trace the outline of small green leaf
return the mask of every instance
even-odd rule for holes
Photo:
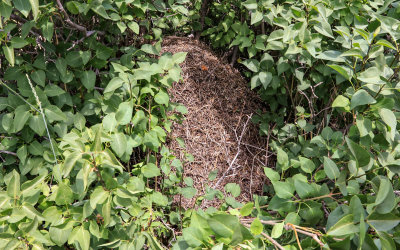
[[[250,230],[252,234],[257,235],[261,234],[263,230],[263,226],[259,219],[257,217],[256,220],[255,218],[251,224],[250,229]]]
[[[31,5],[33,16],[35,21],[36,21],[39,13],[39,0],[29,0],[29,1]]]
[[[324,164],[323,162],[325,172],[329,179],[334,180],[338,178],[340,174],[339,170],[336,164],[329,158],[325,156],[324,157]]]
[[[379,110],[379,114],[382,119],[386,124],[389,128],[391,139],[394,140],[396,132],[397,122],[397,120],[395,114],[391,110],[384,108],[383,108]]]
[[[360,89],[352,96],[351,100],[351,104],[350,108],[353,109],[356,107],[369,104],[373,104],[377,102],[376,101],[366,90],[362,89]]]
[[[264,172],[267,177],[271,182],[277,181],[281,180],[280,179],[279,173],[278,173],[272,169],[267,167],[264,167]]]
[[[359,232],[359,227],[354,224],[353,219],[353,215],[351,214],[349,214],[340,219],[336,224],[331,227],[327,233],[330,236],[343,236],[353,234]]]
[[[292,198],[295,189],[294,185],[289,182],[274,181],[272,183],[277,196],[280,198],[284,199],[288,199]]]
[[[341,95],[338,95],[332,104],[333,109],[334,108],[336,107],[340,107],[344,108],[349,106],[350,104],[350,102],[348,98]]]
[[[69,185],[68,185],[64,183],[60,183],[56,194],[55,201],[57,205],[68,205],[72,204],[73,200],[73,192]]]
[[[71,171],[75,165],[77,161],[81,159],[82,157],[82,153],[78,151],[74,151],[68,155],[65,159],[62,169],[63,170],[63,174],[64,178],[68,177]]]
[[[367,223],[369,224],[378,231],[388,231],[392,229],[397,226],[400,222],[400,217],[397,216],[391,213],[386,214],[372,213],[367,218]]]
[[[160,175],[161,174],[160,170],[156,165],[152,163],[148,163],[148,164],[143,167],[142,167],[141,171],[143,175],[147,178],[152,178]]]
[[[169,97],[167,93],[161,90],[161,91],[156,94],[154,98],[155,102],[162,105],[168,105],[169,101]]]
[[[254,204],[253,202],[250,202],[246,204],[240,209],[240,214],[243,216],[249,216],[253,210]]]
[[[15,170],[13,170],[11,179],[8,184],[7,187],[7,195],[12,198],[15,199],[20,195],[20,177],[19,173]]]
[[[10,46],[4,45],[3,47],[3,51],[7,60],[10,64],[13,67],[15,63],[15,59],[14,50],[12,46]]]
[[[274,225],[271,233],[271,237],[274,238],[278,238],[282,235],[284,226],[284,222],[280,222],[282,223],[278,223]]]
[[[111,141],[111,147],[118,157],[123,157],[121,156],[125,153],[127,145],[127,142],[125,134],[121,133],[116,133],[111,135],[112,140]]]
[[[307,173],[312,173],[314,171],[315,167],[315,165],[313,161],[307,158],[299,156],[300,164],[302,170]]]
[[[117,111],[115,115],[115,118],[120,125],[124,125],[129,124],[132,118],[133,106],[132,102],[123,102],[121,103],[120,103]]]
[[[139,27],[138,23],[137,23],[133,21],[129,22],[128,25],[129,29],[130,29],[135,33],[138,35],[140,31],[140,27]]]
[[[82,72],[80,78],[82,83],[89,91],[94,89],[96,78],[96,73],[91,70]]]
[[[352,77],[352,71],[349,69],[342,66],[336,65],[332,64],[334,65],[328,65],[328,66],[336,71],[346,79],[350,81]]]

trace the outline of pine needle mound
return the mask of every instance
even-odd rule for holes
[[[237,200],[244,202],[252,200],[252,194],[261,194],[264,179],[263,168],[266,161],[266,140],[259,135],[257,126],[253,124],[250,118],[256,110],[263,110],[262,102],[255,93],[251,91],[246,82],[238,71],[230,66],[224,59],[219,58],[204,44],[193,39],[181,37],[168,37],[164,39],[162,53],[167,52],[175,53],[180,52],[187,52],[186,60],[180,65],[183,71],[183,82],[175,83],[170,90],[172,101],[184,104],[189,111],[183,123],[175,125],[171,136],[175,138],[179,137],[185,141],[186,149],[181,148],[175,140],[171,140],[169,146],[179,158],[184,159],[185,152],[192,154],[196,160],[185,165],[185,176],[193,178],[194,186],[198,191],[198,195],[204,194],[206,185],[217,188],[224,192],[224,186],[228,183],[238,183],[241,188],[241,193]],[[214,181],[208,181],[209,173],[214,170],[218,170],[218,174]],[[185,207],[193,207],[195,199],[182,201]],[[216,205],[221,202],[215,201],[203,201],[202,206]]]

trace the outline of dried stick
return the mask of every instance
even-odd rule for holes
[[[233,167],[235,162],[241,151],[240,152],[240,147],[242,139],[243,136],[246,130],[247,126],[248,123],[252,116],[252,115],[253,114],[249,115],[247,120],[245,124],[244,125],[242,132],[238,140],[237,152],[234,158],[231,162],[228,168],[224,173],[219,179],[216,183],[213,188],[215,189],[222,181],[226,176],[228,173]]]

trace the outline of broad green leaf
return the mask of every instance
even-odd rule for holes
[[[24,108],[18,108],[15,110],[14,125],[14,132],[18,132],[21,131],[30,117],[32,115]],[[19,106],[22,107],[24,106]]]
[[[279,173],[278,173],[272,169],[267,167],[264,167],[264,172],[267,177],[271,182],[277,181],[281,180],[280,179]]]
[[[303,181],[296,179],[294,181],[294,186],[296,191],[302,200],[303,199],[307,198],[311,196],[312,196],[315,190],[314,189],[311,185],[304,181]]]
[[[359,228],[353,221],[353,215],[351,214],[349,214],[340,219],[335,225],[331,227],[327,233],[327,235],[332,236],[344,236],[352,234],[357,233],[359,232]]]
[[[358,144],[354,142],[347,137],[345,138],[346,142],[352,154],[356,160],[359,166],[359,167],[363,167],[369,164],[371,158],[368,152]]]
[[[129,22],[127,26],[135,33],[138,35],[140,31],[140,28],[137,22],[132,21],[130,22]]]
[[[7,60],[10,64],[12,66],[14,66],[15,62],[14,48],[11,46],[3,45],[5,46],[1,46],[3,47],[3,51],[5,56]]]
[[[379,114],[382,119],[386,124],[389,128],[391,139],[394,140],[396,132],[397,122],[396,116],[394,115],[393,111],[390,110],[385,108],[383,108],[379,110]]]
[[[380,238],[380,243],[382,248],[381,249],[385,250],[396,249],[396,247],[395,243],[392,238],[394,236],[390,236],[388,233],[384,232],[378,232],[379,240]]]
[[[39,0],[29,0],[29,1],[31,5],[33,16],[35,21],[36,21],[39,13]]]
[[[277,161],[282,168],[285,169],[289,164],[289,159],[287,153],[279,147],[277,149]]]
[[[197,247],[202,245],[204,240],[205,240],[202,232],[199,228],[195,227],[187,227],[189,228],[184,228],[182,232],[183,236],[183,237],[189,246],[193,247]]]
[[[240,194],[241,190],[239,185],[235,183],[227,183],[225,187],[225,191],[231,193],[233,197],[238,197]]]
[[[31,10],[31,7],[30,0],[13,0],[14,7],[18,10],[27,18]]]
[[[391,49],[396,50],[396,49],[389,41],[382,39],[380,41],[379,39],[376,43],[376,44],[384,46]]]
[[[397,216],[391,213],[385,214],[373,213],[368,216],[366,220],[368,224],[369,224],[378,231],[388,231],[397,226],[400,222],[400,217]]]
[[[385,200],[391,190],[392,193],[394,191],[391,189],[392,185],[390,181],[382,178],[380,181],[380,184],[378,192],[376,196],[375,203],[375,205],[379,205],[380,204]]]
[[[72,230],[72,227],[64,229],[56,228],[58,227],[51,226],[49,229],[49,235],[52,241],[57,245],[61,247],[62,246],[67,242],[69,237]]]
[[[332,65],[328,65],[328,66],[336,71],[346,79],[350,81],[352,77],[352,71],[349,69],[342,66],[331,64]]]
[[[52,22],[46,21],[48,22],[43,23],[41,27],[42,32],[44,37],[45,37],[48,42],[51,42],[52,40],[53,35],[54,31],[54,24]]]
[[[69,238],[68,239],[68,243],[71,244],[75,242],[76,241],[78,242],[81,249],[84,250],[89,250],[90,244],[90,233],[82,226],[78,226],[80,227],[75,227],[71,233]]]
[[[263,19],[263,13],[259,11],[256,10],[255,12],[251,13],[251,25],[253,25],[259,22]]]
[[[14,49],[19,49],[24,47],[29,44],[26,40],[20,37],[13,37],[11,40],[11,44]]]
[[[34,132],[40,136],[43,136],[45,132],[45,125],[42,116],[37,115],[35,116],[31,116],[29,120],[29,126]]]
[[[7,187],[7,195],[12,198],[15,199],[20,195],[20,177],[19,173],[15,170],[13,170],[11,179],[8,184]]]
[[[268,72],[260,72],[258,75],[260,81],[264,88],[266,89],[272,80],[273,78],[272,73]]]
[[[234,229],[238,227],[240,225],[237,217],[232,215],[224,214],[216,214],[218,215],[213,215],[209,220],[208,218],[208,223],[213,232],[219,236],[226,238],[230,238],[232,237],[234,233]]]
[[[91,8],[91,10],[92,10],[96,13],[102,17],[106,19],[110,19],[109,15],[107,13],[105,7],[100,3],[96,3],[98,4],[93,4]]]
[[[254,72],[258,72],[260,68],[260,64],[259,61],[258,61],[254,59],[249,59],[242,62],[243,66],[244,65],[250,70]]]
[[[263,230],[263,226],[259,219],[257,218],[255,218],[251,224],[250,229],[251,233],[255,235],[260,235]]]
[[[162,90],[156,94],[154,98],[155,102],[162,105],[168,105],[169,101],[169,97],[167,93]]]
[[[114,77],[108,84],[104,91],[104,93],[107,93],[112,92],[119,88],[123,85],[124,81],[123,79],[122,81],[122,79],[118,77]]]
[[[133,106],[132,102],[123,102],[121,103],[120,103],[117,111],[115,115],[115,118],[120,125],[124,125],[129,124],[132,118]]]
[[[43,87],[45,87],[45,83],[46,77],[45,72],[42,70],[35,70],[37,71],[33,71],[30,75],[31,79],[37,84]]]
[[[300,164],[302,170],[307,173],[312,173],[314,171],[315,167],[315,165],[313,161],[307,158],[303,157],[300,156],[299,158],[300,162],[301,166]]]
[[[103,204],[104,202],[108,197],[109,196],[109,192],[105,191],[103,187],[101,186],[97,186],[94,190],[92,194],[90,196],[90,206],[94,209],[95,209],[97,204]]]
[[[102,122],[104,130],[108,132],[111,132],[115,130],[117,126],[118,123],[115,117],[115,113],[111,113],[107,115],[106,115],[103,120]]]
[[[332,107],[340,107],[344,108],[349,106],[350,104],[350,102],[348,98],[341,95],[338,95],[332,104]]]
[[[156,165],[152,163],[148,163],[148,164],[143,167],[142,167],[141,171],[143,175],[147,178],[152,178],[160,175],[161,174],[160,170]]]
[[[242,216],[249,216],[253,210],[254,206],[254,203],[253,202],[249,202],[243,206],[240,210],[241,217]]]
[[[284,226],[284,222],[280,222],[282,223],[278,223],[274,225],[271,233],[271,237],[274,238],[278,238],[282,235]]]
[[[118,157],[121,157],[125,152],[127,146],[127,142],[125,134],[121,133],[116,133],[111,135],[111,147]]]
[[[87,71],[85,71],[81,73],[80,79],[82,83],[89,91],[93,90],[95,85],[96,79],[96,73],[91,70]]]
[[[42,176],[37,176],[37,177],[31,180],[24,182],[21,186],[22,193],[23,195],[27,193],[31,190],[37,187],[42,184],[43,180],[45,179],[47,175],[40,175]]]
[[[104,203],[102,207],[102,214],[104,221],[104,227],[107,227],[109,225],[111,216],[111,200],[112,199],[108,198],[107,202]]]
[[[324,164],[323,162],[325,172],[329,179],[334,180],[335,180],[339,177],[340,173],[338,168],[335,162],[333,161],[329,158],[325,156],[324,157]]]
[[[353,109],[356,107],[369,104],[373,104],[377,102],[376,101],[366,90],[362,89],[360,89],[353,95],[351,99],[351,103],[350,108]]]
[[[242,5],[249,10],[252,10],[257,9],[258,5],[257,6],[257,1],[255,0],[248,0],[244,2],[243,1]]]
[[[71,171],[74,167],[76,164],[76,162],[82,158],[82,153],[78,151],[74,151],[68,155],[65,159],[62,169],[64,178],[68,177]]]
[[[277,196],[280,198],[284,199],[288,199],[292,198],[295,189],[294,185],[289,182],[274,181],[272,183]]]
[[[72,204],[73,200],[73,192],[69,185],[64,183],[60,183],[58,187],[55,199],[56,204],[60,206],[61,205],[68,205]]]

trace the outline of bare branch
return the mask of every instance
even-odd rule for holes
[[[13,152],[4,150],[0,150],[0,154],[6,154],[10,155],[17,156],[17,154]]]
[[[101,35],[104,35],[104,32],[98,31],[88,31],[85,27],[73,22],[70,18],[68,14],[65,10],[60,0],[56,0],[57,4],[57,5],[60,10],[64,15],[65,20],[69,25],[77,30],[78,30],[85,33],[85,36],[88,37],[92,35],[92,34],[96,32]]]

